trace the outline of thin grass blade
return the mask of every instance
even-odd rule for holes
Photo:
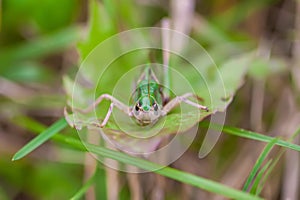
[[[272,163],[268,168],[264,176],[257,186],[257,188],[255,194],[256,195],[258,196],[261,192],[264,187],[265,184],[268,178],[275,167],[284,153],[286,152],[286,149],[282,149],[277,155],[275,159],[274,159]],[[288,141],[292,141],[298,136],[300,132],[300,128],[298,128],[289,139]]]
[[[20,61],[24,59],[33,59],[41,57],[45,55],[59,51],[76,42],[80,39],[80,33],[78,27],[72,27],[61,30],[63,31],[56,32],[50,35],[45,36],[26,43],[22,44],[18,46],[7,47],[7,48],[0,51],[0,58],[1,64],[5,63],[9,63],[11,61]]]
[[[259,185],[259,184],[262,179],[264,174],[267,170],[271,164],[272,163],[272,159],[268,161],[260,171],[259,171],[255,180],[250,191],[250,194],[255,194]]]
[[[222,184],[188,173],[172,168],[168,167],[163,167],[155,163],[139,158],[135,157],[119,152],[115,151],[102,147],[89,144],[85,144],[89,150],[99,156],[101,156],[115,160],[147,170],[152,171],[157,170],[153,172],[170,178],[178,181],[184,183],[200,188],[204,190],[225,196],[232,199],[250,199],[248,200],[262,199],[260,198],[249,194],[245,192],[234,189]],[[161,168],[158,170],[155,169]]]
[[[81,198],[92,185],[94,184],[96,176],[96,173],[87,181],[86,182],[78,191],[78,192],[75,193],[73,197],[69,198],[72,200],[76,200],[81,199]]]
[[[107,199],[107,186],[106,177],[105,165],[101,164],[103,163],[98,163],[98,167],[97,169],[95,179],[96,177],[95,184],[95,188],[97,188],[96,192],[95,190],[96,195],[96,199]]]
[[[217,124],[211,124],[210,127],[208,122],[201,122],[200,125],[201,127],[205,127],[207,128],[208,126],[213,129],[222,131],[225,133],[237,136],[244,138],[255,140],[263,142],[270,142],[275,138],[270,136],[269,136],[254,132],[238,128],[228,126],[224,126]],[[288,148],[300,152],[300,146],[284,140],[280,139],[278,139],[276,143],[276,145]]]
[[[183,183],[189,184],[207,191],[222,195],[234,199],[261,199],[245,192],[234,189],[222,184],[178,170],[173,168],[168,167],[164,167],[146,160],[139,158],[133,157],[124,153],[115,151],[102,147],[89,144],[85,144],[85,146],[97,155],[116,160],[120,162],[138,167],[142,169],[148,170],[161,175],[165,176]],[[62,135],[54,135],[58,132],[64,128],[67,124],[64,118],[62,118],[47,129],[40,135],[35,138],[21,149],[21,150],[17,152],[13,158],[13,160],[19,159],[25,156],[44,142],[50,138],[63,144],[67,144],[77,148],[78,150],[86,151],[86,150],[80,141],[71,137],[66,136]],[[154,171],[159,168],[161,170]]]
[[[28,143],[23,147],[14,155],[12,159],[13,161],[18,160],[22,158],[27,155],[48,140],[57,133],[63,129],[68,125],[66,120],[64,119],[66,118],[61,118],[61,119],[57,121],[47,129]]]
[[[247,191],[250,185],[253,181],[260,167],[262,166],[263,162],[266,158],[276,143],[278,139],[279,138],[274,138],[271,142],[266,145],[256,162],[247,179],[245,184],[243,188],[243,191]]]

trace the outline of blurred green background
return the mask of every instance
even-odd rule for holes
[[[132,28],[148,26],[156,26],[163,17],[174,17],[174,1],[140,0],[107,0],[99,1],[101,13],[98,30],[88,31],[88,23],[96,23],[87,20],[91,9],[99,9],[85,0],[63,0],[59,1],[49,0],[1,0],[0,22],[0,35],[0,199],[69,199],[82,186],[84,174],[84,153],[68,149],[64,146],[48,142],[26,158],[15,162],[11,161],[13,154],[37,134],[62,116],[66,100],[62,83],[62,75],[75,73],[81,57],[87,56],[77,52],[76,45],[82,45],[82,40],[86,35],[102,33],[98,37],[99,42],[115,33]],[[223,64],[230,56],[255,51],[258,56],[253,62],[244,85],[238,93],[228,111],[227,124],[264,133],[289,135],[294,129],[289,130],[285,127],[295,127],[298,123],[295,117],[299,110],[299,64],[299,52],[295,41],[300,32],[296,22],[300,15],[299,1],[286,0],[239,1],[235,0],[215,0],[211,1],[190,1],[194,6],[190,35],[206,48],[217,64]],[[223,137],[209,157],[199,161],[197,155],[202,137],[200,134],[187,153],[172,166],[186,171],[227,183],[233,181],[239,189],[241,184],[238,180],[248,175],[246,170],[233,176],[231,180],[227,177],[231,170],[238,169],[238,161],[242,162],[246,155],[258,156],[253,149],[262,149],[255,143],[227,135]],[[172,180],[166,180],[171,184],[164,187],[165,199],[192,199],[205,198],[207,194],[194,188],[186,187]],[[284,162],[279,165],[274,177],[263,194],[268,199],[280,199],[283,193],[281,178]],[[120,199],[130,199],[130,187],[121,180]],[[73,137],[77,137],[76,131],[68,129],[62,132]],[[151,186],[147,185],[145,194],[151,193]],[[199,165],[204,166],[200,170],[196,169]],[[143,180],[148,177],[140,176]],[[124,173],[121,178],[126,179]]]

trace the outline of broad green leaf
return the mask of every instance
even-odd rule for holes
[[[237,89],[241,86],[249,65],[254,57],[252,53],[240,54],[229,58],[217,67],[207,53],[195,40],[171,31],[164,30],[175,38],[189,40],[184,50],[178,50],[174,45],[170,57],[170,70],[172,98],[190,92],[196,94],[204,99],[201,103],[209,107],[210,112],[200,111],[191,106],[181,103],[180,108],[174,110],[165,117],[160,119],[155,125],[146,127],[139,126],[134,120],[115,108],[106,126],[101,130],[109,139],[114,141],[123,148],[132,152],[147,152],[155,150],[163,137],[187,131],[207,116],[217,112],[224,112],[232,100]],[[105,101],[95,108],[93,112],[86,114],[78,113],[76,109],[83,109],[89,106],[102,94],[106,93],[113,96],[129,106],[134,103],[128,101],[133,91],[131,86],[137,79],[141,70],[136,67],[148,62],[149,48],[154,49],[161,54],[161,29],[142,28],[123,32],[108,39],[105,39],[116,31],[116,24],[108,19],[102,4],[91,0],[90,5],[90,24],[88,36],[85,41],[78,46],[82,59],[81,66],[75,80],[65,77],[64,83],[68,98],[68,105],[74,113],[65,115],[68,123],[79,130],[85,127],[96,129],[107,113],[109,102]],[[154,71],[162,84],[164,76],[162,66],[158,66]],[[162,63],[159,55],[156,63]]]

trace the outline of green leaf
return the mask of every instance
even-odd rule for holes
[[[278,139],[279,138],[275,138],[270,142],[269,142],[263,150],[258,159],[257,159],[255,164],[249,175],[243,188],[243,191],[247,191],[250,185],[253,181],[260,167],[262,166],[263,162],[266,158],[276,143]]]
[[[99,125],[106,115],[109,105],[109,101],[104,101],[94,109],[93,113],[83,114],[75,110],[85,108],[92,104],[101,94],[109,94],[131,107],[134,102],[128,102],[134,89],[130,86],[136,83],[141,71],[135,67],[149,62],[148,57],[150,47],[158,51],[157,62],[161,64],[161,39],[156,35],[162,35],[162,30],[142,28],[123,32],[107,39],[107,37],[116,32],[117,23],[106,17],[109,15],[101,3],[91,0],[90,5],[89,32],[87,38],[78,47],[82,60],[80,68],[75,80],[65,77],[64,84],[68,99],[68,106],[75,112],[65,116],[70,126],[79,130],[85,127],[101,129],[94,125]],[[153,152],[162,138],[168,135],[185,132],[190,129],[206,117],[217,112],[224,112],[232,100],[236,92],[243,83],[244,77],[253,58],[253,53],[242,53],[228,58],[217,67],[214,62],[204,49],[190,37],[185,48],[170,55],[170,70],[171,85],[170,90],[174,93],[171,98],[190,92],[196,94],[204,99],[201,103],[209,107],[209,112],[201,111],[183,103],[152,126],[144,127],[137,125],[132,118],[121,112],[115,107],[107,124],[102,130],[108,138],[124,148],[124,150],[134,152]],[[163,66],[154,69],[156,75],[162,84],[164,81]],[[116,15],[116,5],[112,2],[105,2],[114,18]],[[175,37],[184,37],[178,33],[170,32]]]
[[[108,123],[103,129],[107,136],[111,138],[117,138],[117,142],[122,146],[126,146],[132,151],[139,152],[141,148],[147,151],[153,151],[157,143],[162,137],[179,132],[184,132],[191,128],[204,118],[216,112],[224,112],[232,100],[236,90],[243,84],[243,78],[247,71],[247,67],[251,61],[252,54],[245,54],[235,57],[222,64],[219,68],[209,65],[205,66],[198,57],[190,58],[193,65],[201,65],[201,70],[202,80],[195,69],[189,69],[186,63],[182,63],[174,64],[171,74],[171,80],[177,80],[172,82],[171,89],[180,95],[190,91],[193,91],[204,99],[204,105],[208,106],[210,110],[209,112],[200,111],[188,105],[181,104],[180,108],[169,113],[166,117],[162,118],[154,125],[151,133],[146,133],[144,128],[137,125],[131,118],[120,112],[116,108],[113,110],[115,119],[111,117]],[[65,78],[65,87],[68,97],[68,104],[72,109],[77,108],[87,108],[101,94],[107,93],[110,94],[114,91],[114,97],[124,102],[132,92],[130,88],[131,83],[138,74],[129,74],[132,67],[124,66],[122,60],[115,61],[109,68],[105,70],[106,64],[98,63],[94,60],[88,60],[83,63],[88,67],[87,69],[81,68],[82,74],[89,83],[88,87],[80,83],[80,80],[73,81],[69,78]],[[108,102],[104,100],[95,110],[96,114],[93,112],[84,115],[78,112],[66,116],[67,120],[71,126],[80,129],[83,127],[90,127],[102,120],[107,112],[108,108]],[[143,134],[143,137],[153,133],[153,130],[160,130],[156,137],[146,143],[141,142],[141,140],[129,136],[123,130],[136,135]],[[125,54],[129,59],[124,62],[129,63],[134,60],[134,56]],[[132,66],[137,66],[142,56],[138,55],[136,61]],[[96,48],[92,54],[99,55],[101,47],[98,54]],[[98,75],[104,73],[106,74],[99,80]],[[119,119],[122,127],[115,121]],[[156,73],[159,77],[163,76],[162,73]],[[110,57],[106,55],[102,56],[106,59]],[[131,76],[125,78],[122,75]],[[113,87],[118,84],[113,91]],[[108,55],[109,50],[105,51]],[[177,74],[179,70],[181,75]]]
[[[12,159],[13,161],[18,160],[22,158],[34,150],[48,140],[57,133],[63,129],[67,126],[67,123],[65,119],[63,118],[62,118],[56,122],[51,126],[24,146],[14,155]]]
[[[80,53],[81,58],[82,62],[94,48],[101,42],[116,32],[116,27],[114,23],[107,12],[107,11],[102,4],[98,1],[94,0],[90,0],[89,3],[89,25],[88,36],[85,40],[78,43],[78,49]]]

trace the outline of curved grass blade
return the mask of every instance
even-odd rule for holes
[[[271,160],[269,160],[263,168],[258,172],[257,177],[254,182],[250,191],[250,194],[256,194],[256,192],[260,183],[260,182],[263,178],[264,173],[267,171],[272,162],[272,158]]]
[[[243,191],[247,191],[250,185],[253,181],[260,167],[262,166],[263,162],[266,158],[276,143],[278,139],[279,138],[274,138],[273,140],[266,145],[256,162],[247,179],[245,184],[243,188]]]
[[[133,157],[124,153],[111,150],[106,148],[93,145],[89,144],[85,144],[91,151],[91,152],[104,157],[113,159],[123,163],[135,166],[147,170],[152,171],[160,167],[161,169],[153,172],[165,176],[183,183],[189,184],[207,191],[225,196],[234,199],[262,199],[241,191],[237,190],[213,181],[188,173],[173,168],[167,167],[162,168],[162,166],[140,158]],[[40,145],[42,141],[45,141],[50,138],[61,143],[70,145],[82,151],[86,151],[86,150],[80,141],[71,137],[66,136],[62,135],[54,135],[59,131],[64,128],[68,123],[62,118],[47,129],[41,134],[43,136],[43,140],[39,139],[39,135],[26,145],[18,152],[17,152],[13,158],[13,160],[19,159],[25,156],[30,152]]]
[[[13,121],[15,124],[23,128],[32,132],[32,133],[39,134],[47,129],[48,128],[44,125],[33,119],[26,116],[19,116],[15,118],[14,117]],[[56,134],[51,139],[56,142],[62,143],[75,150],[86,151],[86,149],[80,141],[74,138],[70,137],[67,138],[62,135]]]
[[[261,192],[264,187],[265,184],[268,178],[275,167],[276,165],[279,161],[282,156],[286,151],[286,149],[282,149],[273,161],[271,165],[268,168],[264,176],[260,182],[259,183],[256,190],[255,195],[257,195],[258,196]],[[298,128],[290,138],[289,141],[290,141],[294,140],[296,136],[298,136],[300,132],[300,128]]]
[[[261,199],[261,198],[254,196],[242,191],[237,190],[213,181],[188,173],[172,168],[168,167],[161,168],[162,166],[140,158],[130,156],[126,154],[90,144],[85,144],[91,152],[96,154],[102,156],[124,163],[138,167],[142,169],[148,170],[153,172],[170,178],[178,181],[184,183],[200,188],[204,190],[225,196],[229,198],[236,199],[249,199],[253,200],[257,199]],[[154,171],[153,170],[160,168],[159,170]]]
[[[96,174],[98,172],[94,172],[96,173],[87,181],[86,182],[78,191],[78,192],[75,193],[73,197],[69,198],[72,200],[76,200],[81,199],[81,198],[86,192],[95,182]]]
[[[270,166],[268,166],[264,175],[259,182],[256,187],[255,190],[254,189],[252,193],[250,190],[250,193],[255,194],[257,196],[259,195],[264,187],[265,184],[269,176],[278,162],[280,158],[283,154],[286,151],[282,151],[278,157],[276,157],[276,159],[270,163]]]
[[[222,131],[225,133],[237,136],[244,138],[255,140],[263,142],[271,142],[274,138],[270,136],[265,135],[250,131],[238,128],[228,126],[224,126],[217,124],[211,124],[210,128],[214,128],[213,129]],[[300,146],[284,140],[278,139],[275,144],[279,146],[280,146],[294,150],[300,152]],[[206,127],[206,129],[209,125],[209,123],[207,122],[203,122],[199,124],[202,127]]]
[[[61,119],[57,121],[47,129],[24,146],[13,156],[12,160],[14,161],[22,158],[34,150],[42,144],[48,140],[57,133],[63,129],[68,125],[66,120],[64,119],[66,118],[61,118]]]
[[[258,196],[261,192],[264,187],[265,184],[268,178],[275,167],[276,165],[279,161],[282,156],[286,151],[286,149],[283,149],[276,157],[272,162],[271,164],[266,171],[265,175],[262,178],[258,184],[256,189],[255,191],[255,195]]]

